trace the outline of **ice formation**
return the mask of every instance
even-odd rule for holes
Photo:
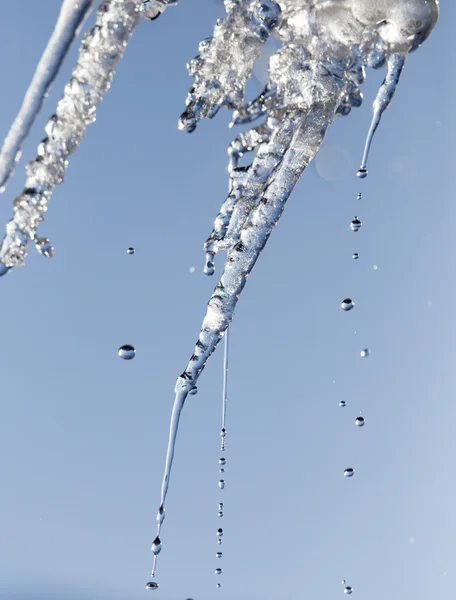
[[[419,47],[431,32],[438,18],[438,0],[224,0],[226,15],[216,23],[213,36],[200,43],[198,55],[188,63],[188,70],[194,78],[179,125],[181,130],[194,131],[200,119],[214,117],[222,106],[233,111],[232,125],[249,125],[262,117],[262,122],[237,136],[229,149],[230,191],[215,220],[214,227],[205,244],[206,258],[205,273],[213,275],[215,256],[219,250],[227,250],[228,254],[222,275],[209,301],[199,336],[187,367],[177,381],[158,517],[158,532],[152,548],[156,559],[162,547],[159,536],[165,513],[165,505],[180,415],[188,394],[195,392],[198,378],[231,322],[237,302],[249,275],[284,209],[287,200],[301,174],[318,151],[328,128],[337,115],[346,116],[363,101],[360,86],[365,78],[365,69],[387,67],[385,79],[374,102],[372,123],[358,176],[367,176],[367,159],[373,136],[382,116],[392,99],[408,54]],[[103,0],[97,14],[95,26],[84,36],[76,65],[55,113],[46,126],[47,137],[40,144],[37,157],[28,164],[25,187],[14,203],[14,214],[0,248],[0,276],[24,262],[29,241],[41,249],[43,240],[36,237],[37,226],[43,220],[53,188],[63,180],[69,154],[75,151],[83,137],[87,126],[94,121],[96,108],[111,83],[115,68],[141,15],[153,21],[178,0]],[[269,61],[269,80],[261,95],[247,104],[243,105],[244,89],[263,46],[272,34],[282,45]],[[253,150],[254,158],[249,166],[239,166],[239,158]],[[4,148],[0,157],[0,166],[6,161]]]

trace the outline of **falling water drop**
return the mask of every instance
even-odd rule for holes
[[[224,473],[226,471],[224,470],[226,469],[223,468],[219,469],[220,474],[221,473]]]
[[[224,515],[223,511],[219,511],[218,513],[218,517],[220,518],[224,516]]]
[[[358,253],[354,253],[352,256],[353,259],[355,260],[359,259],[359,255]]]
[[[354,469],[352,468],[348,468],[344,470],[344,476],[349,478],[353,476],[354,474]]]
[[[368,172],[367,168],[360,168],[357,173],[357,177],[361,179],[367,178]]]
[[[347,311],[349,311],[353,309],[355,305],[355,304],[352,299],[348,298],[345,298],[341,304],[341,306],[342,310]]]
[[[221,583],[217,583],[216,586],[218,588],[222,587],[221,586]]]
[[[378,270],[378,266],[377,265],[373,265],[373,270],[376,271]]]
[[[157,536],[154,541],[151,548],[154,555],[158,555],[160,552],[162,548],[162,546],[160,538]]]
[[[127,250],[127,254],[132,255],[135,253],[135,249],[133,247],[129,247]]]
[[[339,403],[339,407],[346,407],[346,401],[342,400]]]
[[[220,528],[218,529],[216,534],[218,538],[221,538],[223,535],[223,529]]]
[[[351,230],[355,232],[359,231],[362,225],[362,223],[358,218],[356,215],[352,221],[351,220],[350,226]]]
[[[344,578],[341,582],[342,585],[345,585],[346,584],[346,580]]]
[[[369,357],[370,353],[370,350],[367,348],[363,348],[360,353],[361,357],[365,358]]]
[[[224,480],[220,480],[218,483],[218,487],[221,489],[224,489],[225,485],[225,481]]]
[[[360,192],[358,192],[357,197],[358,200],[362,200],[362,193]]]
[[[219,510],[223,510],[223,505],[224,507],[223,503],[219,503],[218,508]]]
[[[157,590],[159,586],[159,584],[155,582],[148,582],[145,587],[148,589]]]
[[[118,349],[118,356],[123,359],[126,360],[131,360],[135,357],[136,351],[136,349],[131,345],[127,344],[122,346]]]
[[[218,559],[222,558],[223,555],[222,552],[217,552],[216,554],[216,558]]]
[[[52,257],[54,253],[54,248],[50,242],[49,239],[45,238],[38,238],[35,242],[35,246],[37,251],[42,255],[48,258],[52,258]]]
[[[220,465],[225,465],[226,463],[226,459],[222,457],[223,458],[220,458],[218,462],[219,462]]]
[[[355,425],[359,427],[363,427],[365,423],[365,421],[364,417],[360,416],[358,416],[355,420]]]
[[[353,590],[353,588],[349,586],[347,586],[346,588],[345,586],[344,593],[348,595],[352,594]]]
[[[222,569],[220,568],[216,568],[215,570],[215,574],[217,575],[221,575],[222,573]]]

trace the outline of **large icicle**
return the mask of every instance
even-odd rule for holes
[[[85,133],[87,126],[95,121],[97,106],[110,86],[116,65],[122,56],[128,41],[141,15],[139,0],[104,0],[99,7],[94,27],[84,36],[79,53],[78,60],[64,94],[58,104],[56,112],[50,119],[45,127],[47,136],[41,143],[38,149],[38,156],[29,163],[26,168],[27,175],[24,190],[14,201],[14,215],[7,225],[6,233],[0,248],[0,274],[4,274],[10,267],[22,265],[26,256],[28,241],[35,239],[37,225],[42,221],[52,192],[55,186],[63,181],[65,170],[68,164],[67,157],[76,150]]]
[[[3,143],[0,153],[0,193],[4,191],[22,152],[22,147],[43,104],[45,97],[61,66],[73,41],[77,37],[84,22],[92,10],[96,0],[80,0],[78,4],[73,0],[63,0],[56,24],[50,38],[37,67],[18,113]]]

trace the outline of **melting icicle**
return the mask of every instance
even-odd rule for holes
[[[43,104],[45,98],[64,60],[73,41],[78,35],[96,0],[80,0],[76,2],[72,0],[63,0],[55,27],[36,69],[19,111],[3,143],[0,153],[0,193],[4,191],[18,161],[22,153],[22,147]]]
[[[399,80],[402,71],[405,63],[406,55],[398,54],[390,57],[388,61],[388,67],[385,79],[378,92],[373,104],[373,117],[366,141],[364,152],[360,168],[357,174],[358,178],[364,178],[368,175],[367,164],[368,158],[374,135],[380,123],[383,114],[390,104],[395,93]]]

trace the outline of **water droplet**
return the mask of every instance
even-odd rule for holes
[[[346,401],[342,400],[339,403],[339,407],[346,407]]]
[[[218,487],[221,489],[224,489],[225,485],[225,481],[224,480],[220,480],[218,483]]]
[[[218,517],[220,518],[223,517],[224,514],[223,511],[219,511],[218,513]]]
[[[220,465],[225,465],[226,463],[226,459],[222,457],[223,458],[220,458],[218,462],[219,462]]]
[[[217,543],[220,544],[222,544],[222,540],[220,537],[218,540],[217,538]]]
[[[54,248],[50,242],[47,238],[38,238],[35,242],[35,246],[37,251],[42,255],[48,258],[52,258],[52,257],[54,253]]]
[[[349,311],[353,309],[355,305],[355,304],[352,299],[348,298],[345,298],[341,304],[341,306],[342,310],[347,311]]]
[[[341,584],[344,585],[346,584],[346,580],[345,579],[341,581]]]
[[[190,267],[189,271],[190,273],[194,273],[195,271],[195,267],[193,266],[191,267]]]
[[[224,427],[221,431],[221,434],[220,434],[222,438],[226,437],[226,430]]]
[[[152,545],[152,552],[156,555],[158,555],[160,552],[162,548],[162,546],[160,538],[157,536],[154,541]]]
[[[370,350],[367,348],[363,348],[360,353],[361,357],[365,358],[369,357],[370,353]]]
[[[156,519],[159,525],[161,525],[163,522],[165,518],[165,508],[162,506],[160,506],[158,510]]]
[[[362,193],[360,192],[358,192],[357,197],[358,200],[362,200]]]
[[[358,232],[362,225],[362,223],[358,218],[356,215],[350,224],[351,231]]]
[[[217,568],[216,570],[215,568],[215,573],[216,575],[220,575],[222,574],[222,570],[221,568]]]
[[[377,265],[373,265],[373,270],[376,271],[378,270],[378,266]]]
[[[352,468],[348,468],[344,470],[344,476],[347,477],[352,477],[354,474],[354,469]]]
[[[132,255],[135,253],[135,249],[133,247],[129,247],[127,250],[127,254]]]
[[[349,586],[347,586],[346,588],[345,586],[344,593],[348,595],[352,594],[353,590],[353,588]]]
[[[218,588],[222,587],[221,586],[221,583],[217,583],[216,586]]]
[[[222,552],[217,552],[216,554],[216,558],[218,559],[222,558],[223,555]]]
[[[226,471],[224,470],[226,469],[223,468],[219,469],[220,474],[221,473],[224,473]]]
[[[219,528],[217,531],[216,535],[218,536],[216,537],[220,537],[219,538],[223,536],[223,529]]]
[[[218,506],[218,510],[223,510],[223,505],[224,507],[223,503],[219,503]]]
[[[358,260],[359,259],[359,255],[358,253],[354,253],[352,256],[352,257],[354,260]]]
[[[191,389],[190,389],[188,393],[190,394],[188,395],[196,395],[198,393],[198,389],[196,386]]]
[[[136,349],[131,345],[127,344],[122,346],[118,349],[118,353],[119,357],[125,360],[130,360],[134,358],[136,353]]]
[[[154,590],[158,589],[159,585],[158,583],[154,582],[148,582],[146,585],[146,589],[150,589]]]
[[[360,168],[357,173],[357,177],[361,179],[367,178],[368,172],[367,168]]]
[[[365,421],[364,417],[360,416],[358,416],[355,420],[355,425],[359,427],[363,427],[365,423]]]

